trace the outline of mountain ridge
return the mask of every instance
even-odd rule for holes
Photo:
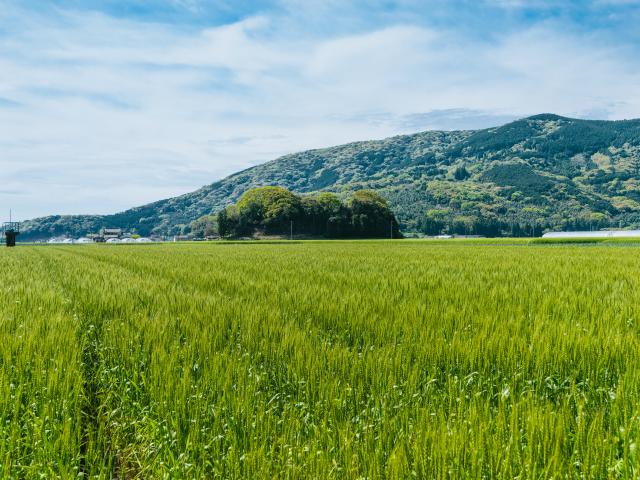
[[[282,186],[300,194],[328,191],[344,196],[356,189],[368,188],[378,191],[388,199],[405,232],[435,233],[434,215],[440,219],[441,230],[478,230],[478,222],[490,221],[504,230],[511,224],[511,233],[523,235],[528,224],[533,234],[544,229],[580,227],[572,221],[578,218],[586,226],[638,226],[640,218],[640,120],[581,120],[545,113],[525,118],[496,127],[478,130],[428,131],[376,140],[364,140],[341,145],[289,154],[238,172],[186,194],[154,202],[111,215],[51,216],[26,221],[23,226],[23,239],[42,239],[57,235],[79,236],[97,230],[102,226],[119,227],[144,235],[156,234],[169,235],[189,233],[191,222],[204,215],[210,214],[235,201],[249,188],[271,185]]]

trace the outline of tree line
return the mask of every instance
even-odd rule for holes
[[[230,205],[213,215],[200,218],[191,225],[192,234],[196,236],[219,236],[225,238],[234,238],[258,235],[301,235],[330,238],[401,238],[397,219],[382,196],[372,190],[359,190],[354,192],[346,202],[341,201],[339,197],[331,193],[322,193],[312,196],[300,196],[282,187],[268,186],[251,189],[244,193],[237,203]]]
[[[556,214],[548,216],[532,207],[524,207],[515,212],[505,214],[501,216],[491,215],[485,215],[469,212],[456,212],[449,209],[429,209],[418,224],[419,231],[427,235],[449,234],[454,235],[479,235],[489,237],[535,237],[540,236],[546,231],[591,231],[620,226],[612,218],[603,213],[586,211],[568,218]],[[634,223],[628,220],[625,225]]]

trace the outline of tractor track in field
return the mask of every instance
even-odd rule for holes
[[[85,478],[89,477],[90,467],[87,463],[88,449],[91,439],[91,432],[98,429],[98,421],[100,410],[100,401],[98,393],[99,387],[95,365],[100,363],[98,343],[100,335],[102,331],[102,323],[97,325],[93,324],[88,325],[86,320],[81,323],[79,334],[79,340],[82,346],[82,371],[83,385],[82,390],[84,395],[81,413],[82,419],[82,438],[80,446],[80,458],[79,473]]]
[[[87,316],[78,314],[77,307],[82,297],[72,290],[66,285],[64,272],[59,263],[52,258],[43,255],[41,251],[36,252],[46,262],[55,276],[51,282],[60,287],[64,293],[64,297],[68,300],[66,310],[68,314],[78,319],[77,341],[81,351],[82,393],[80,414],[81,416],[78,476],[89,478],[97,465],[92,465],[90,445],[95,442],[96,434],[100,429],[101,407],[102,402],[100,393],[101,387],[99,375],[99,367],[101,363],[101,350],[104,320],[104,315]],[[121,470],[118,459],[117,452],[112,451],[111,444],[107,439],[104,446],[107,447],[102,456],[103,464],[100,469],[101,473],[105,462],[107,467],[113,470],[114,478],[120,478],[119,471]]]

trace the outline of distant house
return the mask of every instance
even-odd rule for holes
[[[621,238],[640,237],[640,230],[601,230],[599,231],[586,231],[564,232],[550,232],[543,234],[542,238]]]
[[[100,235],[106,240],[107,240],[111,238],[120,238],[123,234],[123,230],[119,228],[102,228],[100,232]]]
[[[119,228],[105,228],[107,227],[101,229],[99,233],[95,234],[90,234],[86,236],[91,239],[95,242],[100,243],[106,242],[110,240],[117,239],[121,239],[123,236],[123,230]]]

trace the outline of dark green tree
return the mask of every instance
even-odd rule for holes
[[[446,210],[436,209],[431,209],[426,212],[422,227],[423,232],[428,235],[438,235],[444,232],[448,219],[448,213]]]
[[[454,178],[459,181],[461,181],[467,179],[470,175],[470,174],[465,167],[466,166],[460,166],[455,169],[454,174]]]
[[[218,232],[221,237],[235,237],[244,234],[241,228],[241,224],[237,209],[235,205],[231,205],[220,211],[217,215]]]
[[[350,232],[350,214],[349,210],[340,200],[335,194],[329,193],[321,193],[316,197],[319,207],[319,216],[323,231],[323,235],[329,238],[338,238],[348,236]]]
[[[281,187],[268,186],[256,188],[247,191],[240,199],[237,204],[238,214],[242,222],[252,229],[261,229],[268,233],[278,234],[288,231],[291,222],[300,219],[302,207],[300,198],[286,189]]]
[[[397,220],[383,197],[377,193],[371,190],[361,190],[354,192],[349,202],[349,207],[351,211],[351,216],[352,234],[357,237],[387,237],[399,238],[400,236]]]

